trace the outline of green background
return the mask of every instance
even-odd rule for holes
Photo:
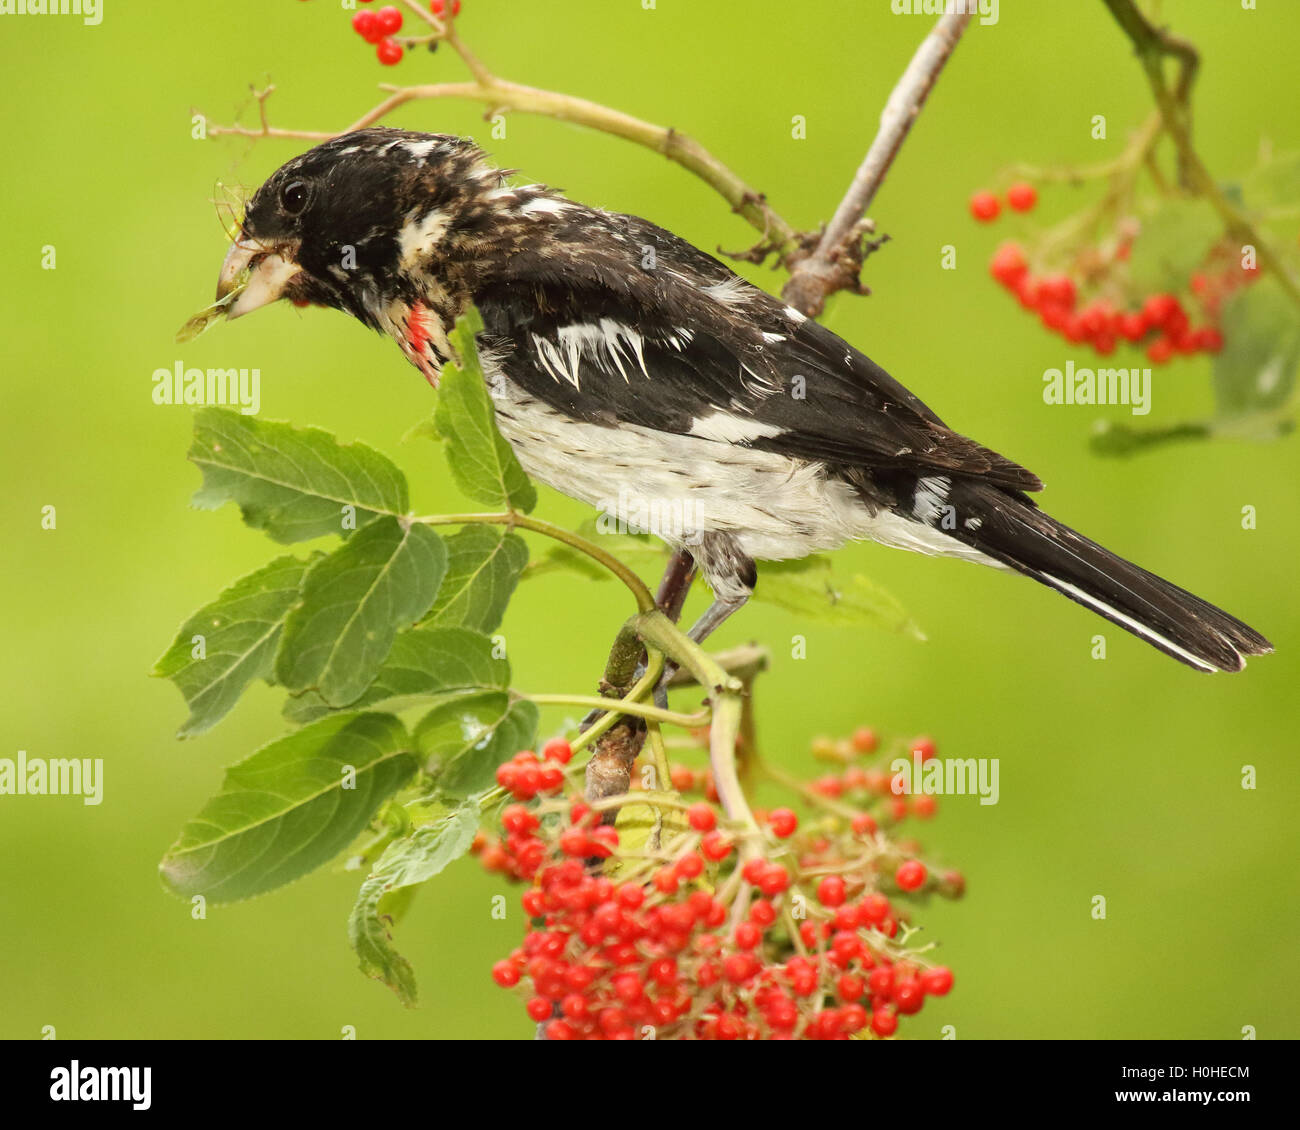
[[[210,298],[225,243],[210,200],[217,180],[254,186],[304,144],[190,139],[193,107],[221,122],[249,109],[248,84],[274,78],[273,121],[286,126],[338,129],[374,102],[376,82],[461,80],[464,70],[447,50],[381,69],[334,1],[107,2],[101,27],[71,18],[0,16],[4,88],[0,335],[5,353],[2,756],[103,757],[107,781],[100,808],[69,798],[0,797],[0,1037],[173,1037],[364,1037],[527,1037],[522,1008],[487,980],[488,964],[515,944],[522,924],[489,918],[495,883],[462,861],[419,897],[398,938],[420,977],[423,1007],[411,1012],[357,972],[343,929],[358,877],[322,872],[264,899],[212,910],[203,922],[160,889],[155,863],[231,763],[279,733],[278,694],[259,684],[215,732],[178,744],[183,705],[173,686],[145,676],[191,609],[278,551],[227,509],[191,511],[190,410],[151,404],[151,372],[174,364],[260,367],[264,417],[319,425],[392,454],[410,475],[418,512],[462,509],[433,445],[399,440],[431,407],[426,385],[394,348],[337,314],[280,306],[177,347],[175,328]],[[896,594],[930,635],[927,645],[882,632],[823,627],[756,605],[721,632],[720,642],[763,639],[776,655],[758,699],[766,755],[808,769],[808,739],[869,723],[892,735],[935,734],[942,754],[1001,758],[1001,804],[952,798],[922,834],[930,853],[966,872],[968,898],[917,912],[956,973],[957,990],[902,1027],[907,1036],[933,1039],[947,1023],[962,1037],[1185,1037],[1296,1036],[1296,754],[1298,444],[1182,446],[1127,462],[1099,460],[1086,449],[1090,424],[1114,410],[1043,407],[1040,374],[1079,353],[1042,331],[986,278],[985,260],[1016,223],[981,229],[966,216],[965,199],[1010,161],[1083,162],[1114,156],[1151,103],[1138,66],[1101,3],[1003,5],[1000,23],[968,32],[871,211],[893,241],[868,263],[872,298],[838,297],[825,319],[966,432],[1041,473],[1053,513],[1261,627],[1280,649],[1239,676],[1199,676],[1026,580],[863,544],[840,552],[837,570],[864,572]],[[829,215],[874,133],[881,106],[931,18],[890,14],[888,3],[683,0],[542,3],[466,0],[461,33],[500,75],[594,99],[694,134],[763,191],[790,221],[809,227]],[[1300,147],[1289,45],[1300,43],[1300,5],[1202,2],[1166,4],[1166,17],[1206,52],[1196,99],[1198,145],[1222,176],[1248,167],[1264,135],[1280,149]],[[754,234],[696,179],[647,150],[551,120],[513,115],[495,156],[592,204],[644,215],[708,249],[750,245]],[[622,590],[554,573],[525,584],[505,621],[517,684],[529,690],[588,692],[627,604]],[[1197,357],[1157,371],[1152,424],[1206,413],[1210,365]],[[479,107],[446,101],[408,106],[391,124],[488,137]],[[544,490],[539,515],[571,525],[587,516],[580,505]],[[1043,209],[1062,216],[1093,196],[1063,187],[1045,192]],[[1108,634],[1109,659],[1088,658],[1093,632]],[[1092,115],[1107,115],[1110,140],[1089,139]],[[958,270],[939,270],[940,246],[958,247]],[[57,531],[39,529],[44,504],[57,505]],[[807,659],[789,658],[792,635],[807,635]],[[1258,790],[1240,788],[1244,764],[1258,767]],[[1257,507],[1258,530],[1241,529],[1241,506]],[[39,268],[44,244],[57,247],[57,270]],[[780,275],[747,267],[759,284],[777,289]],[[807,140],[790,138],[794,114],[807,117]],[[1109,900],[1105,922],[1089,915],[1096,894]]]

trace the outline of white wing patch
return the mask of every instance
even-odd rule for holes
[[[732,414],[720,408],[709,415],[694,419],[689,434],[707,439],[730,443],[747,443],[755,439],[776,436],[784,431],[781,427]]]
[[[745,302],[748,297],[749,284],[740,277],[736,276],[701,288],[701,293],[713,300],[723,305],[735,305]]]
[[[556,381],[565,380],[579,389],[581,362],[587,358],[606,374],[617,372],[626,382],[630,382],[628,369],[634,361],[644,375],[649,376],[644,357],[644,340],[638,332],[610,318],[602,318],[598,323],[580,323],[563,327],[557,331],[557,343],[534,333],[532,338],[544,368]]]
[[[940,476],[932,476],[919,479],[916,488],[913,505],[913,515],[918,521],[928,525],[936,525],[948,500],[951,483],[947,478]]]

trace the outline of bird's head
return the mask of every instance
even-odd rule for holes
[[[227,252],[216,290],[219,302],[239,289],[224,311],[234,319],[281,298],[339,309],[409,345],[411,310],[430,323],[414,332],[417,339],[439,336],[435,330],[450,323],[472,298],[477,265],[492,260],[487,252],[508,234],[503,220],[514,191],[504,187],[508,172],[492,167],[475,143],[455,136],[373,128],[348,133],[319,145],[282,166],[251,196],[237,240]]]

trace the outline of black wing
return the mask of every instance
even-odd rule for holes
[[[846,466],[968,474],[1011,489],[1037,490],[1042,484],[1032,473],[946,427],[930,409],[867,357],[817,323],[802,319],[701,251],[645,221],[582,209],[583,219],[568,218],[545,253],[522,253],[474,296],[485,323],[485,343],[498,350],[506,375],[537,399],[577,419],[610,425],[635,424],[663,431],[725,439],[801,459]],[[645,246],[656,250],[646,267]]]

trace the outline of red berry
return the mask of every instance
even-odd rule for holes
[[[367,10],[358,10],[351,19],[351,25],[355,32],[370,42],[375,42],[370,37],[377,32],[377,19],[374,12]]]
[[[878,740],[874,730],[868,727],[863,727],[856,730],[852,736],[851,745],[856,752],[866,754],[874,752],[878,744]]]
[[[1009,188],[1006,195],[1008,204],[1013,210],[1020,212],[1026,212],[1032,209],[1037,201],[1037,193],[1035,188],[1030,184],[1020,181]]]
[[[927,995],[941,996],[945,995],[951,990],[953,983],[953,975],[950,969],[940,966],[923,971],[920,979],[923,990]]]
[[[403,14],[396,6],[386,5],[375,12],[376,19],[381,30],[384,35],[392,35],[401,29],[403,21]]]
[[[1039,283],[1037,295],[1040,302],[1060,306],[1068,310],[1073,308],[1077,298],[1077,294],[1074,282],[1068,275],[1060,274],[1043,278]]]
[[[433,14],[440,17],[443,15],[446,7],[445,0],[431,0],[430,4],[430,8]],[[461,0],[453,0],[451,9],[453,17],[459,15],[461,10]]]
[[[924,1003],[924,992],[919,982],[912,977],[901,981],[894,987],[893,998],[899,1012],[910,1015],[920,1011]]]
[[[404,54],[403,48],[394,40],[385,37],[377,45],[376,54],[380,63],[387,66],[394,65],[401,61]]]
[[[890,1008],[878,1008],[873,1011],[871,1019],[871,1028],[878,1036],[887,1037],[892,1035],[897,1031],[898,1022],[896,1014]]]
[[[1019,245],[1014,243],[1004,243],[998,247],[991,260],[989,269],[993,277],[1007,287],[1013,287],[1028,274],[1028,265],[1023,252]]]
[[[997,197],[993,193],[981,191],[972,195],[969,202],[969,208],[972,216],[979,222],[990,222],[998,216],[1001,206]]]
[[[700,848],[702,854],[710,861],[718,862],[726,858],[732,852],[732,843],[720,832],[715,830],[706,833],[702,838]]]
[[[917,860],[908,860],[900,865],[895,874],[895,881],[903,891],[914,891],[919,889],[924,885],[927,875],[925,865]]]
[[[492,977],[495,983],[504,988],[509,988],[517,985],[520,979],[519,969],[510,961],[504,960],[494,964],[492,968]]]
[[[687,812],[688,822],[693,829],[700,832],[710,832],[716,827],[716,815],[714,809],[708,803],[700,802],[690,806]]]
[[[565,738],[555,738],[548,741],[542,748],[542,755],[544,759],[553,761],[563,764],[568,764],[573,756],[573,752],[570,744]]]
[[[526,1003],[526,1011],[529,1017],[535,1021],[539,1022],[549,1019],[552,1014],[552,1005],[550,1001],[541,997],[533,997]]]
[[[833,875],[822,878],[817,887],[817,895],[820,902],[827,907],[839,907],[845,902],[845,882],[840,876]]]
[[[1166,336],[1161,336],[1151,343],[1146,350],[1146,355],[1153,363],[1162,364],[1170,360],[1174,352],[1174,342]]]
[[[798,826],[798,819],[796,814],[788,808],[779,808],[772,811],[769,816],[769,825],[772,831],[777,837],[786,838],[793,834]]]

